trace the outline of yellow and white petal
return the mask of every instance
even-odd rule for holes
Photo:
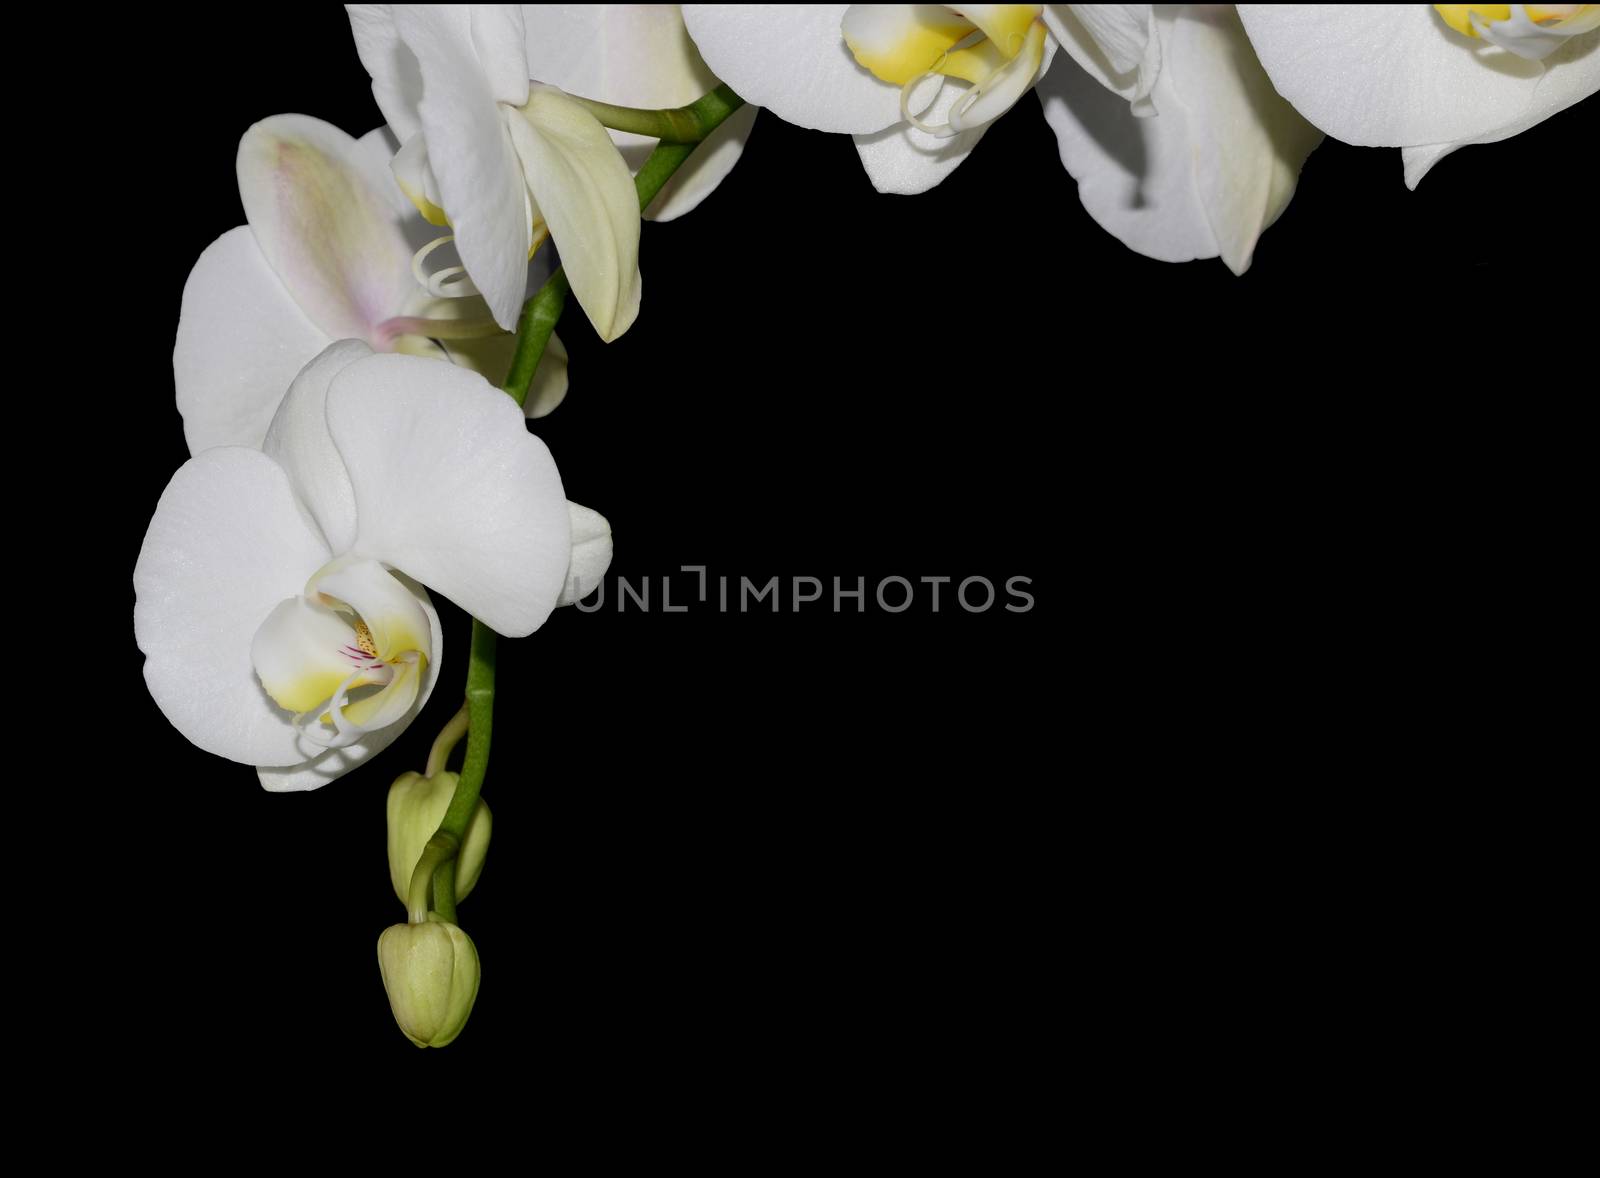
[[[1174,94],[1183,107],[1198,195],[1223,261],[1238,275],[1248,269],[1259,234],[1278,217],[1291,199],[1302,164],[1324,137],[1277,94],[1258,63],[1232,6],[1186,6],[1169,23],[1162,17],[1164,69],[1170,75]]]
[[[605,128],[582,104],[554,87],[536,86],[521,111],[507,111],[507,118],[529,191],[541,212],[560,254],[574,294],[602,339],[609,342],[624,333],[637,315],[642,284],[638,266],[640,219],[637,193],[630,173]]]
[[[584,598],[598,586],[613,558],[612,532],[607,519],[594,510],[569,501],[568,506],[571,529],[571,559],[558,605],[572,604]]]
[[[407,200],[412,209],[429,225],[444,228],[450,227],[450,220],[442,206],[443,196],[429,162],[425,136],[419,133],[403,143],[389,162],[392,184]]]
[[[927,4],[852,4],[840,20],[839,30],[857,63],[880,80],[900,88],[933,70],[939,60],[978,28],[975,23],[946,6]],[[1023,6],[973,6],[982,10]]]
[[[558,471],[543,443],[528,433],[516,404],[473,372],[431,359],[379,354],[351,364],[335,377],[327,395],[329,429],[349,472],[357,503],[358,535],[352,550],[406,573],[444,595],[500,633],[513,637],[530,633],[545,620],[560,594],[570,557],[570,522]]]
[[[393,219],[389,199],[367,184],[356,140],[329,124],[304,116],[283,114],[257,123],[242,137],[237,158],[238,181],[247,219],[268,263],[312,323],[333,338],[367,338],[376,325],[399,311],[409,293],[411,251]]]
[[[333,608],[343,605],[349,607],[365,629],[360,647],[388,665],[414,654],[425,660],[432,657],[431,632],[427,615],[418,600],[398,578],[376,561],[349,554],[336,558],[309,579],[305,596]]]
[[[1144,118],[1156,113],[1151,97],[1161,66],[1160,39],[1155,33],[1152,4],[1046,4],[1043,18],[1054,39],[1085,70],[1099,82],[1134,105],[1134,113]]]
[[[191,455],[216,446],[238,445],[259,448],[284,393],[305,362],[333,340],[308,319],[267,262],[249,226],[240,226],[221,236],[205,250],[190,273],[183,294],[173,362],[177,403]]]
[[[399,140],[409,139],[421,129],[418,107],[422,96],[422,77],[417,60],[401,39],[394,20],[393,6],[388,4],[346,4],[359,59],[372,79],[372,90],[379,109]]]
[[[466,270],[502,328],[514,331],[525,292],[526,261],[532,241],[526,188],[496,92],[473,46],[470,10],[466,8],[431,5],[397,7],[394,21],[401,38],[417,59],[423,82],[419,113],[430,168],[436,179],[441,203],[454,229],[455,245]]]
[[[296,596],[280,601],[258,628],[251,642],[251,660],[263,689],[282,710],[297,716],[325,706],[340,691],[388,682],[392,672],[375,657],[361,651],[357,632],[347,619],[324,604]]]
[[[853,134],[871,134],[901,122],[900,87],[879,80],[855,61],[841,34],[841,22],[850,5],[779,5],[684,5],[681,12],[689,32],[708,67],[751,104],[766,108],[785,121],[812,129]]]
[[[290,717],[264,694],[251,662],[251,646],[258,627],[281,602],[299,594],[306,578],[332,555],[297,508],[287,475],[271,460],[253,448],[219,447],[204,452],[182,466],[163,493],[145,537],[134,572],[136,641],[146,657],[144,672],[151,694],[167,719],[191,742],[211,753],[251,765],[292,765],[308,759]]]
[[[443,655],[443,634],[436,612],[425,590],[410,579],[397,574],[398,578],[416,598],[429,619],[431,646],[435,656],[422,669],[420,688],[408,714],[385,726],[368,731],[353,743],[341,748],[321,748],[302,736],[306,759],[297,764],[284,767],[258,767],[257,774],[262,787],[271,792],[295,792],[316,789],[360,766],[397,739],[426,705],[437,682]]]
[[[297,376],[284,397],[260,447],[287,473],[299,504],[322,535],[331,552],[346,552],[356,536],[355,500],[346,469],[328,431],[325,412],[327,388],[336,374],[354,361],[373,354],[373,349],[360,340],[342,340],[330,345],[310,361]]]
[[[1531,101],[1512,121],[1479,135],[1452,143],[1404,148],[1403,154],[1407,187],[1414,189],[1435,163],[1460,147],[1498,142],[1520,133],[1600,91],[1600,46],[1588,47],[1581,41],[1572,41],[1544,60],[1545,73],[1538,83]]]
[[[1497,51],[1452,30],[1429,4],[1272,5],[1243,3],[1237,7],[1253,46],[1275,89],[1309,121],[1337,140],[1364,146],[1414,146],[1472,139],[1517,121],[1532,102],[1546,68],[1542,64]]]

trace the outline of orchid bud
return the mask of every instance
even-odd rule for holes
[[[410,771],[397,778],[391,787],[387,800],[388,857],[392,886],[402,904],[407,903],[410,880],[425,847],[445,816],[458,781],[458,773],[442,771],[431,778]],[[469,821],[456,858],[455,893],[458,903],[470,893],[481,872],[491,833],[491,816],[486,804],[480,799]]]
[[[472,940],[458,927],[431,914],[426,923],[393,925],[380,935],[378,950],[380,970],[395,1020],[407,1037],[419,1047],[444,1047],[458,1035],[468,1019],[478,991],[480,976],[479,958]]]

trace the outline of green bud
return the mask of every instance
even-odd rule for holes
[[[427,843],[443,819],[457,784],[458,773],[442,771],[430,779],[412,771],[402,775],[392,784],[387,801],[388,857],[393,889],[402,904],[406,904],[412,875]],[[491,833],[491,816],[486,804],[480,798],[469,822],[456,859],[455,895],[458,902],[466,898],[480,876]]]
[[[393,925],[380,935],[378,953],[380,969],[396,1022],[409,1039],[419,1047],[442,1047],[453,1041],[467,1022],[479,987],[479,961],[473,941],[458,927],[431,915],[426,923]]]

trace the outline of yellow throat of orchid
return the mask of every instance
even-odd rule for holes
[[[351,555],[337,558],[313,575],[304,594],[281,602],[258,629],[252,643],[251,658],[262,687],[278,706],[295,715],[295,725],[315,744],[333,748],[351,744],[366,733],[398,721],[414,704],[433,653],[431,622],[415,596],[379,563]]]
[[[1600,28],[1600,4],[1533,5],[1529,4],[1434,4],[1433,8],[1448,27],[1469,38],[1482,39],[1521,57],[1536,60],[1546,57],[1566,43],[1567,38]]]
[[[1044,58],[1046,38],[1041,5],[898,5],[860,4],[851,6],[841,21],[842,36],[858,64],[882,81],[902,87],[901,110],[903,117],[921,130],[942,138],[984,125],[1007,111],[1034,82]],[[951,106],[946,123],[931,125],[919,117],[931,103],[930,91],[921,84],[931,77],[956,78],[971,85]]]

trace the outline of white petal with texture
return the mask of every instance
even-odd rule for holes
[[[1053,37],[1077,64],[1108,89],[1132,103],[1136,114],[1145,117],[1155,113],[1151,97],[1161,68],[1160,39],[1155,33],[1151,4],[1090,5],[1056,4],[1045,6],[1043,18]]]
[[[379,355],[354,362],[335,377],[327,395],[329,429],[347,466],[356,497],[359,531],[354,550],[400,570],[447,597],[501,634],[520,637],[544,622],[560,593],[570,556],[570,523],[559,474],[543,443],[526,432],[523,415],[511,399],[477,375],[450,364],[416,357]]]
[[[1180,261],[1217,256],[1220,251],[1202,205],[1192,157],[1192,143],[1187,119],[1164,69],[1151,92],[1159,115],[1150,119],[1136,117],[1128,102],[1084,70],[1054,69],[1039,84],[1037,91],[1066,169],[1077,181],[1082,205],[1098,224],[1138,253],[1164,261]]]
[[[416,57],[402,41],[395,24],[393,6],[385,4],[346,4],[346,10],[350,20],[359,58],[371,77],[374,97],[387,122],[401,142],[408,139],[421,129],[418,107],[422,94],[422,77]]]
[[[334,376],[351,362],[373,354],[373,350],[360,340],[341,340],[317,355],[297,376],[280,405],[261,447],[288,475],[296,497],[325,540],[330,552],[347,552],[356,536],[355,500],[347,472],[328,431],[325,408],[327,389]]]
[[[767,108],[787,122],[819,130],[868,135],[901,122],[900,88],[878,80],[854,60],[839,30],[848,5],[683,5],[683,18],[701,55],[713,72],[749,103]]]
[[[281,602],[300,593],[307,578],[331,556],[295,504],[287,475],[266,455],[240,446],[208,450],[183,465],[164,491],[142,545],[135,571],[135,637],[146,658],[144,675],[152,695],[165,716],[186,738],[207,752],[253,765],[296,765],[319,750],[304,747],[288,713],[277,707],[261,686],[251,663],[251,645],[258,627]]]
[[[640,214],[634,181],[605,128],[581,103],[551,86],[538,86],[522,110],[509,112],[511,134],[533,197],[550,229],[574,294],[602,339],[610,342],[627,330],[637,316],[642,286],[638,263]]]
[[[613,543],[611,528],[607,520],[594,510],[569,501],[568,505],[571,530],[571,558],[563,589],[557,605],[572,604],[584,598],[597,587],[612,561]]]
[[[499,103],[473,48],[470,12],[465,7],[403,6],[394,14],[400,34],[419,62],[424,85],[419,109],[430,166],[455,235],[455,246],[467,271],[502,328],[514,331],[523,300],[527,258],[531,242],[526,186]]]
[[[1306,119],[1337,140],[1363,146],[1410,146],[1441,143],[1477,136],[1515,120],[1530,104],[1545,67],[1454,32],[1427,4],[1266,5],[1245,4],[1236,6],[1258,56],[1275,87]]]
[[[202,253],[185,284],[173,360],[177,407],[183,418],[185,438],[193,455],[215,446],[236,445],[258,447],[286,390],[304,363],[331,342],[331,337],[310,322],[267,263],[248,225],[224,233]]]
[[[1572,40],[1544,60],[1546,72],[1537,85],[1532,100],[1514,119],[1483,134],[1452,143],[1410,147],[1403,150],[1406,184],[1413,190],[1436,162],[1460,147],[1497,142],[1516,135],[1600,91],[1600,32],[1594,42]]]
[[[242,138],[237,157],[238,182],[246,216],[267,261],[310,320],[332,338],[367,338],[377,324],[396,313],[411,292],[410,249],[394,222],[389,200],[367,183],[356,140],[331,125],[303,116],[284,114],[253,125]]]
[[[469,7],[472,45],[495,101],[513,106],[521,106],[528,97],[530,75],[526,58],[523,8],[519,5],[473,4]]]
[[[1223,261],[1238,275],[1247,270],[1260,233],[1279,216],[1291,197],[1303,162],[1323,137],[1277,94],[1256,60],[1237,16],[1229,6],[1186,6],[1172,21],[1162,20],[1164,71],[1184,109],[1198,193]]]

